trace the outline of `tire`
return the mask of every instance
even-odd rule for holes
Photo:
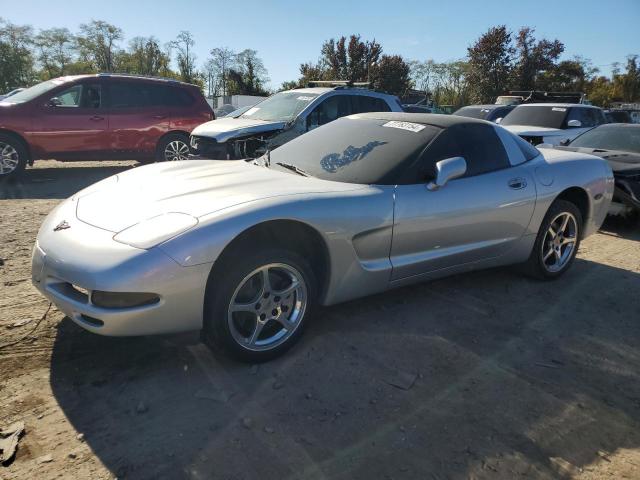
[[[204,306],[203,339],[214,351],[219,350],[240,361],[258,363],[270,360],[283,354],[300,339],[316,301],[317,285],[314,273],[307,261],[295,252],[283,249],[272,249],[247,255],[243,250],[227,256],[227,261],[213,272],[224,272],[219,278],[211,277],[208,283]],[[265,270],[270,282],[265,288]]]
[[[574,260],[580,244],[583,222],[581,213],[577,206],[568,201],[559,199],[553,202],[541,224],[532,252],[528,260],[524,265],[525,272],[531,276],[544,280],[552,280],[558,278],[570,268]],[[560,229],[565,225],[565,229]]]
[[[189,137],[185,134],[177,133],[173,133],[164,136],[159,141],[156,150],[155,161],[158,162],[170,161],[187,160],[189,153]]]
[[[0,181],[8,179],[17,178],[24,170],[28,161],[28,152],[25,146],[21,140],[14,136],[0,133]]]

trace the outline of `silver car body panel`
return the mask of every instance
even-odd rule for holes
[[[96,333],[108,335],[138,335],[201,329],[205,291],[211,269],[219,255],[244,231],[266,222],[287,220],[303,224],[317,231],[328,252],[328,278],[319,303],[329,305],[410,283],[471,270],[523,262],[529,257],[538,229],[551,203],[569,187],[586,192],[590,211],[584,221],[584,237],[595,232],[604,219],[613,194],[613,175],[606,161],[589,155],[546,149],[539,156],[522,164],[520,157],[512,159],[512,167],[481,175],[452,180],[439,190],[431,191],[424,185],[360,185],[335,182],[273,170],[244,162],[198,161],[155,164],[130,170],[85,189],[57,206],[42,223],[33,257],[33,281],[35,286],[78,324]],[[198,220],[194,227],[146,250],[114,241],[117,233],[156,215],[172,212],[191,215]],[[91,304],[91,290],[115,292],[151,292],[160,295],[160,302],[150,306],[121,309],[103,309]],[[69,289],[73,285],[90,293],[81,298]],[[86,317],[100,319],[104,325],[93,325]],[[70,228],[55,231],[64,220]]]

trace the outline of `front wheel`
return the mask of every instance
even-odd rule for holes
[[[225,274],[219,277],[210,279],[205,302],[204,339],[215,348],[222,350],[241,361],[262,362],[279,356],[296,343],[301,336],[316,296],[315,275],[305,259],[294,252],[277,249],[248,256],[234,255],[233,264],[216,270]]]
[[[189,150],[188,137],[183,134],[170,134],[163,137],[158,143],[155,158],[156,162],[173,161],[188,160],[189,156]]]
[[[526,272],[540,279],[554,279],[566,272],[573,262],[579,247],[582,231],[583,222],[581,212],[573,203],[563,200],[556,200],[549,209],[541,225],[530,257],[525,265]]]
[[[4,134],[0,134],[0,181],[4,179],[15,178],[25,169],[27,162],[27,151],[23,143],[13,136]]]

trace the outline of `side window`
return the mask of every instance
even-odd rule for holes
[[[98,84],[85,84],[83,89],[82,104],[82,108],[96,109],[102,107],[102,97],[101,86]]]
[[[479,124],[463,124],[453,127],[463,156],[467,163],[467,168],[466,177],[478,175],[498,170],[509,167],[510,163],[507,154],[503,145],[492,126]]]
[[[183,88],[169,86],[165,88],[167,92],[166,97],[166,105],[170,106],[185,107],[192,105],[194,102],[194,98]]]
[[[60,92],[48,101],[57,107],[70,108],[79,108],[96,109],[101,107],[101,103],[102,97],[100,84],[80,83]]]
[[[596,109],[592,108],[584,107],[576,107],[571,109],[567,118],[567,122],[571,120],[579,120],[581,123],[581,127],[593,127],[603,123],[601,112]]]
[[[348,97],[344,95],[334,95],[321,102],[309,115],[307,118],[307,129],[309,130],[313,129],[337,119],[338,118],[351,114],[351,110]]]
[[[387,103],[382,99],[376,97],[372,97],[363,95],[351,95],[351,99],[353,107],[353,113],[378,112],[388,112],[392,110]]]
[[[428,146],[418,161],[417,177],[415,180],[416,183],[423,183],[435,179],[436,170],[434,165],[439,161],[444,159],[458,156],[462,156],[462,149],[452,128],[448,128],[439,133],[433,141]]]
[[[69,88],[58,93],[48,101],[53,105],[57,107],[74,107],[76,108],[81,106],[83,84],[76,84]]]
[[[115,81],[110,83],[110,106],[115,109],[143,107],[147,106],[151,104],[151,92],[146,83],[142,82],[131,82]]]

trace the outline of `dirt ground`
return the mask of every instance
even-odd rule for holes
[[[86,185],[132,166],[134,162],[64,163],[46,161],[29,170],[21,184],[0,185],[0,429],[20,419],[27,425],[14,462],[0,468],[0,479],[106,478],[221,479],[453,479],[640,478],[640,232],[638,227],[608,220],[601,232],[584,241],[572,270],[557,282],[545,283],[524,278],[510,269],[486,271],[409,287],[320,310],[299,344],[283,358],[260,366],[243,365],[212,355],[195,334],[139,338],[107,338],[85,332],[54,308],[38,325],[49,304],[30,284],[30,254],[41,220],[60,201]],[[27,336],[15,346],[3,345]]]

